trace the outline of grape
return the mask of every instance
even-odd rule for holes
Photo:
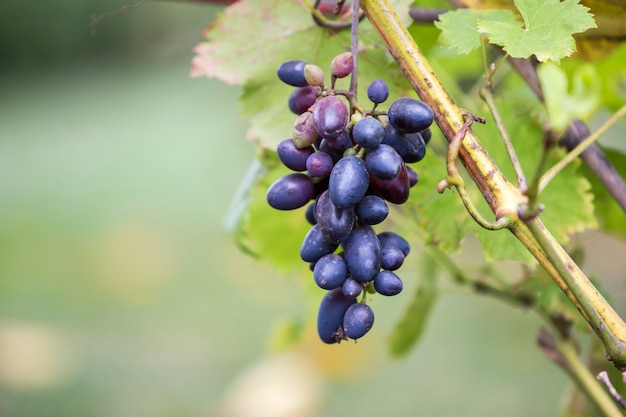
[[[381,253],[381,267],[386,270],[394,271],[400,268],[404,262],[405,256],[401,249],[397,247],[393,246],[383,246]]]
[[[381,144],[368,152],[365,159],[366,166],[370,174],[378,179],[389,180],[398,177],[403,165],[403,160],[393,147],[385,144]]]
[[[306,262],[316,262],[325,255],[334,252],[338,245],[333,243],[326,242],[323,238],[321,231],[318,224],[315,224],[308,232],[303,241],[300,251],[301,259]]]
[[[297,148],[305,148],[315,143],[319,135],[315,128],[313,117],[312,113],[307,111],[303,113],[295,120],[293,130],[293,140]]]
[[[409,180],[410,187],[414,186],[418,183],[419,179],[417,172],[407,165],[405,165],[407,172]]]
[[[378,234],[377,236],[383,248],[384,247],[391,246],[399,248],[405,256],[408,256],[410,249],[410,244],[403,237],[396,233],[387,231]]]
[[[290,210],[302,207],[315,197],[315,188],[309,177],[303,174],[297,173],[293,173],[282,177],[273,182],[266,193],[266,198],[270,206],[279,210]]]
[[[319,287],[327,290],[331,290],[342,286],[348,275],[347,267],[344,260],[341,256],[334,254],[327,254],[318,260],[314,267],[313,274],[315,282]]]
[[[353,127],[352,134],[355,142],[362,147],[367,149],[376,147],[382,142],[385,133],[382,125],[378,120],[371,117],[367,117],[358,121]]]
[[[299,115],[307,111],[310,107],[314,105],[320,91],[319,87],[309,86],[304,87],[300,87],[295,89],[291,94],[288,101],[288,106],[291,111],[296,114]]]
[[[304,68],[304,75],[307,83],[312,86],[324,87],[324,81],[325,75],[323,70],[319,66],[311,64],[307,64]]]
[[[372,327],[374,320],[374,315],[372,310],[367,304],[356,303],[349,306],[344,315],[343,324],[344,335],[349,338],[356,340],[364,336]]]
[[[401,279],[393,272],[384,270],[379,272],[376,276],[374,280],[374,287],[379,294],[387,296],[391,296],[396,295],[401,292],[403,288],[403,284]]]
[[[334,139],[325,139],[321,142],[323,143],[325,142],[327,147],[333,152],[337,153],[341,156],[345,150],[352,147],[352,141],[349,132],[345,129],[340,135],[340,136]],[[320,149],[320,150],[324,150],[320,146]],[[332,152],[327,151],[328,153]]]
[[[314,126],[321,137],[332,140],[339,137],[347,125],[349,118],[347,106],[342,100],[334,96],[327,96],[318,100],[314,106],[313,115]]]
[[[344,254],[344,258],[351,276],[356,280],[363,283],[372,281],[380,269],[381,263],[381,245],[376,235],[370,227],[360,227],[353,230],[347,240],[342,243]]]
[[[345,314],[347,309],[357,301],[352,297],[346,297],[343,293],[341,288],[337,288],[328,292],[322,299],[319,309],[317,323],[318,334],[320,338],[324,343],[331,344],[339,342],[345,338],[343,330],[343,323]]]
[[[314,225],[317,223],[315,211],[316,211],[316,201],[313,202],[307,206],[305,213],[305,217],[307,221],[309,224]]]
[[[389,93],[389,89],[386,82],[381,79],[374,79],[368,87],[367,92],[368,97],[373,103],[378,104],[382,103],[388,99]]]
[[[400,133],[392,125],[388,125],[385,129],[385,136],[382,143],[393,147],[406,163],[419,162],[425,156],[426,148],[424,141],[420,133],[404,134]]]
[[[426,145],[427,144],[429,143],[432,136],[432,132],[430,128],[427,128],[420,132],[420,133]]]
[[[370,182],[371,190],[377,195],[394,204],[402,204],[408,200],[410,189],[410,184],[407,171],[403,162],[398,176],[390,180],[381,180],[371,175]]]
[[[325,242],[338,243],[347,239],[354,226],[355,218],[354,208],[350,207],[346,209],[339,209],[333,203],[330,198],[329,191],[325,190],[318,198],[316,205],[316,216],[319,227]]]
[[[386,202],[381,197],[374,195],[366,195],[355,207],[355,212],[360,222],[369,225],[373,225],[381,223],[387,216],[389,212],[389,208]]]
[[[331,63],[331,75],[336,78],[343,78],[347,76],[352,72],[353,68],[353,57],[351,52],[344,52],[333,59]]]
[[[304,171],[308,168],[306,166],[307,158],[316,151],[310,146],[301,148],[297,148],[293,140],[294,139],[285,139],[278,144],[277,151],[278,156],[282,163],[288,168],[294,171]]]
[[[307,64],[307,62],[300,60],[291,60],[283,63],[279,66],[277,70],[277,74],[280,80],[289,85],[296,87],[304,87],[308,85],[305,78],[304,73],[304,68]]]
[[[400,132],[407,133],[417,133],[429,127],[432,123],[434,119],[434,114],[431,108],[420,100],[408,97],[404,97],[397,100],[392,103],[388,110],[389,123]]]
[[[329,154],[325,152],[318,151],[311,154],[306,161],[306,169],[310,176],[314,178],[320,178],[329,176],[332,170],[334,162],[332,158]]]
[[[345,208],[352,207],[358,203],[364,196],[369,186],[369,175],[364,162],[359,158],[355,156],[346,156],[336,163],[330,175],[329,184],[330,197],[334,204],[339,208]]]
[[[362,290],[362,285],[357,281],[350,277],[347,277],[342,286],[342,291],[345,296],[355,298],[361,294]]]

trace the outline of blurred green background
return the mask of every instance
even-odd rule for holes
[[[334,416],[556,415],[570,382],[535,346],[538,318],[492,300],[448,288],[436,308],[421,345],[404,360],[393,360],[387,356],[385,342],[391,327],[410,300],[412,280],[407,278],[407,290],[395,299],[375,300],[376,325],[366,340],[329,347],[318,342],[313,331],[307,331],[302,342],[290,353],[270,353],[269,337],[277,322],[290,317],[308,317],[307,291],[298,278],[279,276],[269,267],[239,252],[223,224],[234,193],[256,151],[244,138],[246,122],[237,116],[237,88],[206,79],[189,79],[191,51],[220,7],[173,1],[149,2],[101,21],[93,35],[88,21],[91,15],[118,10],[125,2],[89,0],[31,1],[2,0],[0,10],[0,416],[18,417],[63,416],[229,416],[233,417]],[[420,256],[414,256],[403,269],[406,277],[413,276]]]

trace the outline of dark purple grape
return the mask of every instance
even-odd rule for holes
[[[282,163],[288,168],[294,171],[304,171],[307,169],[306,164],[308,157],[316,151],[310,146],[302,148],[297,148],[293,140],[294,139],[285,139],[278,144],[277,151],[278,156]]]
[[[404,262],[405,256],[401,249],[397,247],[393,246],[383,246],[381,253],[381,267],[386,270],[394,271],[400,268]]]
[[[402,167],[398,176],[390,180],[382,180],[372,176],[370,178],[370,187],[373,193],[394,204],[402,204],[408,200],[410,189],[410,184],[407,171],[403,162]]]
[[[387,125],[385,129],[385,136],[382,142],[394,148],[406,163],[418,162],[425,157],[426,147],[423,139],[420,133],[411,133],[403,134],[399,132],[391,125]]]
[[[386,231],[378,234],[378,238],[383,248],[384,247],[390,246],[399,248],[405,256],[408,256],[410,249],[410,244],[403,237],[398,234],[394,232]]]
[[[389,208],[386,202],[381,197],[374,195],[366,195],[355,207],[355,212],[360,222],[369,225],[373,225],[381,223],[387,216],[389,212]]]
[[[308,85],[305,78],[304,73],[304,68],[307,64],[307,62],[300,60],[291,60],[283,63],[279,66],[277,70],[277,74],[280,80],[289,85],[296,87],[304,87]]]
[[[396,295],[402,291],[403,287],[403,283],[401,279],[393,272],[384,270],[377,274],[374,280],[374,287],[379,294],[387,296],[391,296]]]
[[[429,143],[432,136],[432,132],[430,128],[427,128],[420,132],[420,133],[426,145],[427,144]]]
[[[383,180],[390,180],[398,177],[403,166],[403,160],[393,147],[385,144],[380,144],[380,145],[372,149],[366,154],[365,163],[370,175]]]
[[[389,89],[387,84],[384,80],[380,79],[374,79],[368,87],[367,92],[368,97],[373,103],[378,104],[382,103],[388,99],[389,93]]]
[[[333,140],[339,137],[347,125],[349,118],[348,109],[345,103],[337,97],[333,96],[327,96],[318,100],[315,105],[313,111],[313,119],[316,130],[322,138]]]
[[[318,197],[316,205],[316,219],[323,237],[326,242],[338,243],[348,238],[354,226],[355,218],[354,208],[350,207],[345,209],[340,209],[336,207],[330,199],[330,195],[328,189]]]
[[[356,340],[364,336],[372,327],[374,320],[374,314],[371,308],[367,304],[356,303],[349,306],[344,315],[343,325],[344,335],[349,338]]]
[[[352,72],[353,68],[353,57],[351,52],[345,52],[332,59],[331,63],[331,75],[336,78],[343,78],[347,76]]]
[[[410,188],[414,186],[418,183],[419,179],[417,172],[407,165],[405,165],[409,179]]]
[[[312,225],[314,225],[317,223],[315,211],[316,211],[316,201],[313,202],[307,206],[305,213],[305,217],[308,223]]]
[[[306,262],[317,262],[322,257],[327,254],[334,252],[338,245],[333,243],[326,242],[323,237],[318,224],[316,224],[308,232],[303,241],[300,251],[301,259]]]
[[[337,343],[345,339],[343,328],[343,323],[345,314],[348,308],[356,302],[356,299],[352,297],[346,297],[343,293],[341,288],[337,288],[328,292],[323,298],[320,305],[318,314],[317,325],[318,335],[323,342],[329,344]]]
[[[319,136],[313,121],[313,114],[307,111],[303,113],[294,121],[293,134],[292,136],[295,146],[299,148],[304,148],[310,146],[315,143]]]
[[[321,178],[329,176],[332,170],[334,162],[332,157],[328,153],[320,151],[318,151],[311,154],[308,158],[306,162],[306,169],[310,176],[314,178]]]
[[[347,277],[342,286],[342,291],[345,296],[355,298],[361,294],[362,290],[362,285],[357,281],[350,277]]]
[[[316,284],[323,289],[330,290],[341,287],[348,275],[347,267],[344,260],[341,256],[334,254],[327,254],[317,261],[314,267],[313,274]]]
[[[371,117],[367,117],[358,121],[353,127],[352,132],[352,136],[355,142],[362,147],[368,149],[378,146],[382,141],[385,134],[383,126],[377,119]]]
[[[291,111],[296,114],[299,115],[307,111],[310,107],[314,105],[320,91],[319,87],[309,86],[304,87],[300,87],[295,89],[291,94],[288,101],[288,106]]]
[[[358,203],[364,196],[369,186],[369,175],[364,162],[359,158],[355,156],[347,156],[338,161],[335,165],[330,175],[329,184],[330,197],[334,204],[339,208],[344,208],[352,207]]]
[[[381,265],[381,245],[376,235],[372,229],[368,227],[360,227],[353,230],[347,240],[342,243],[344,254],[344,258],[351,276],[356,280],[363,283],[372,281],[380,269]]]
[[[388,110],[389,123],[400,132],[407,133],[417,133],[429,127],[432,123],[434,119],[434,114],[431,108],[421,101],[410,97],[403,97],[393,102]]]
[[[267,201],[271,207],[280,210],[290,210],[302,207],[315,197],[315,188],[310,177],[299,173],[293,173],[282,177],[273,182],[267,191],[266,196]]]

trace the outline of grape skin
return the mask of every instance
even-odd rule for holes
[[[388,201],[395,204],[402,204],[408,200],[410,189],[410,184],[407,171],[403,161],[402,163],[402,167],[398,176],[390,180],[381,180],[371,175],[370,181],[370,185],[373,192]]]
[[[356,303],[356,299],[352,297],[346,297],[341,288],[337,288],[328,292],[323,298],[320,305],[318,313],[317,325],[318,335],[323,342],[329,344],[333,344],[345,339],[343,328],[344,317],[347,310],[350,306]]]
[[[375,177],[382,180],[389,180],[395,178],[399,175],[403,165],[403,161],[400,155],[396,152],[394,148],[388,145],[381,144],[368,152],[365,159],[366,166],[370,174]]]
[[[296,114],[299,115],[307,111],[310,107],[314,105],[320,91],[319,87],[309,86],[304,87],[300,87],[295,89],[291,94],[288,101],[288,106],[291,111]]]
[[[367,304],[357,303],[349,306],[344,315],[343,323],[344,335],[349,338],[356,340],[364,336],[371,328],[374,322],[374,314],[372,310]]]
[[[278,78],[285,83],[292,86],[297,87],[304,87],[308,85],[305,78],[304,73],[304,68],[307,64],[307,62],[300,60],[291,60],[283,63],[278,67],[277,72]]]
[[[344,252],[344,258],[352,278],[362,283],[372,281],[380,269],[381,265],[381,245],[376,235],[372,229],[368,227],[360,227],[353,230],[349,237],[342,245]]]
[[[310,176],[314,178],[321,178],[329,176],[332,170],[334,163],[333,159],[327,152],[318,151],[311,154],[307,159],[305,163],[306,169]]]
[[[273,182],[268,189],[266,195],[267,201],[271,207],[280,210],[290,210],[302,207],[308,203],[315,195],[315,188],[309,177],[303,174],[297,173],[293,173],[282,177]]]
[[[402,291],[403,287],[402,281],[394,272],[383,270],[378,273],[374,279],[374,287],[379,294],[387,296],[393,296],[398,294]]]
[[[350,277],[347,277],[342,286],[342,291],[345,296],[355,298],[359,296],[362,292],[362,285],[357,281]]]
[[[404,262],[405,256],[401,249],[397,247],[393,246],[383,246],[381,253],[381,267],[385,270],[394,271],[400,268]]]
[[[434,114],[431,108],[421,101],[410,97],[403,97],[393,102],[388,110],[389,123],[400,132],[405,133],[417,133],[429,127],[432,123],[434,119]]]
[[[387,232],[382,232],[377,235],[382,247],[391,246],[399,248],[403,252],[405,256],[408,256],[410,249],[410,244],[403,237],[398,234],[394,232],[386,231]]]
[[[367,92],[368,97],[373,103],[378,104],[382,103],[386,101],[389,95],[389,89],[387,83],[383,80],[379,78],[372,81],[368,87]]]
[[[330,290],[341,287],[348,275],[348,271],[345,262],[341,256],[334,254],[327,254],[317,261],[314,267],[313,274],[316,284],[323,289]]]
[[[371,117],[367,117],[358,121],[354,126],[352,132],[352,136],[355,142],[362,147],[368,149],[376,147],[382,142],[385,133],[382,124],[377,120]]]
[[[338,138],[344,130],[349,120],[348,110],[346,104],[340,99],[334,96],[327,96],[318,100],[315,104],[313,111],[313,119],[315,127],[321,137],[330,140]]]
[[[318,197],[316,207],[316,219],[323,237],[326,242],[334,243],[338,243],[347,239],[351,232],[355,221],[355,213],[353,208],[339,209],[333,203],[330,198],[329,192],[327,189]]]
[[[346,156],[336,163],[330,175],[329,184],[330,197],[334,204],[339,208],[345,208],[352,207],[358,203],[363,197],[367,191],[370,181],[368,172],[362,159],[355,156]]]
[[[297,148],[292,138],[281,141],[277,146],[277,153],[280,160],[286,167],[294,171],[304,171],[307,169],[306,164],[308,157],[315,152],[314,148],[310,146],[301,148]]]
[[[369,225],[373,225],[378,224],[385,220],[389,213],[389,208],[386,202],[381,197],[374,195],[366,195],[355,207],[355,212],[360,222]]]
[[[301,246],[300,253],[301,259],[306,262],[316,262],[325,255],[333,252],[338,248],[338,244],[325,241],[320,229],[319,224],[314,224],[306,235]]]

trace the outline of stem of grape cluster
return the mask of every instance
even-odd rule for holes
[[[353,63],[353,68],[351,74],[350,84],[349,89],[352,94],[354,102],[357,102],[358,62],[358,36],[359,14],[360,9],[359,0],[354,0],[352,6],[352,15],[351,38],[351,51]]]

